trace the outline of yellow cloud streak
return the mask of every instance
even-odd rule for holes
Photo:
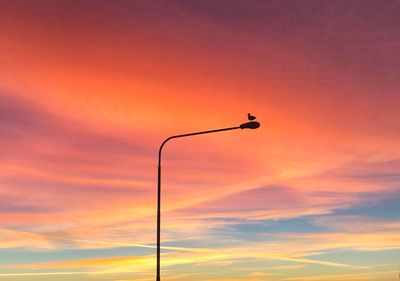
[[[12,267],[17,268],[24,268],[39,269],[62,268],[68,268],[91,267],[111,267],[117,265],[128,265],[126,264],[142,265],[153,264],[155,259],[151,256],[136,256],[134,257],[110,257],[104,258],[84,259],[72,260],[52,262],[36,263],[26,264],[19,264]]]
[[[335,280],[333,281],[340,280],[356,280],[354,281],[368,279],[382,280],[386,280],[391,277],[389,276],[384,276],[388,274],[394,275],[398,272],[391,271],[389,272],[376,272],[366,273],[358,274],[360,273],[351,274],[347,274],[317,275],[309,276],[293,277],[284,279],[284,280],[291,281],[306,281],[311,280],[309,281]]]
[[[93,240],[73,239],[65,239],[71,241],[82,242],[92,244],[97,244],[113,246],[124,247],[132,247],[149,248],[156,249],[156,246],[143,244],[122,243],[117,242],[101,241]],[[208,253],[215,252],[215,250],[204,248],[197,248],[181,247],[165,246],[161,246],[161,249],[180,251],[195,252],[200,252]]]

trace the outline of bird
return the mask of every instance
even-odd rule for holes
[[[247,115],[248,115],[248,120],[251,121],[255,120],[256,118],[256,116],[252,116],[249,112]]]

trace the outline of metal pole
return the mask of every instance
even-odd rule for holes
[[[220,129],[204,131],[197,132],[179,135],[172,136],[164,140],[159,149],[158,160],[158,184],[157,207],[157,266],[156,281],[161,281],[160,270],[160,249],[161,227],[161,161],[162,149],[167,142],[172,139],[177,138],[186,137],[190,136],[210,133],[219,132],[237,129],[244,129],[240,126],[232,127]]]
[[[160,236],[161,216],[161,168],[161,164],[159,161],[158,168],[158,187],[157,206],[157,276],[156,281],[160,281]]]

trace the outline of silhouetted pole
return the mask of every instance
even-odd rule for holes
[[[232,127],[212,130],[196,132],[192,133],[177,135],[169,137],[163,141],[159,149],[158,158],[158,183],[157,206],[157,266],[156,281],[161,281],[160,272],[160,245],[161,223],[161,160],[162,150],[164,146],[168,141],[172,139],[185,137],[203,134],[213,133],[232,130],[241,129],[255,129],[260,127],[260,123],[255,121],[251,122],[248,122],[236,127]]]

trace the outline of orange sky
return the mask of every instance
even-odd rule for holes
[[[399,250],[399,189],[400,151],[398,147],[400,117],[399,78],[399,3],[395,1],[334,2],[256,1],[18,1],[0,1],[0,182],[0,280],[51,280],[53,275],[70,280],[151,280],[154,269],[155,211],[157,150],[162,140],[171,135],[238,125],[246,121],[246,114],[251,111],[261,123],[261,129],[228,132],[173,141],[166,146],[163,165],[163,207],[164,275],[169,279],[214,280],[387,280],[398,270]]]

